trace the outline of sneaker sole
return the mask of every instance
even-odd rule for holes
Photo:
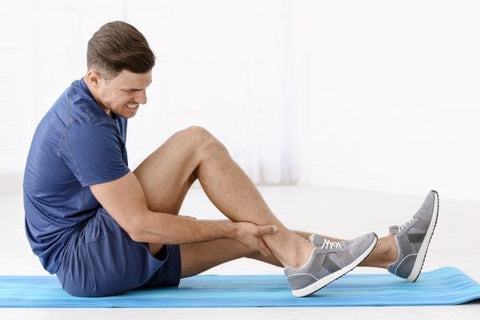
[[[308,296],[316,292],[329,284],[334,281],[338,279],[352,270],[368,257],[374,249],[378,241],[376,236],[374,240],[370,245],[358,258],[348,265],[338,271],[334,272],[323,278],[302,289],[292,290],[292,294],[296,297],[303,297]]]
[[[415,282],[418,278],[423,267],[426,256],[427,251],[436,226],[438,217],[439,209],[439,197],[437,192],[433,191],[435,195],[435,199],[432,218],[431,219],[429,227],[426,234],[419,251],[412,270],[410,275],[405,279],[410,282]]]

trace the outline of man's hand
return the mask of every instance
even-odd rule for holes
[[[258,251],[265,256],[269,256],[273,254],[272,253],[263,240],[263,236],[266,235],[274,234],[278,231],[278,227],[274,225],[259,226],[255,224],[247,222],[238,222],[234,224],[236,226],[234,238],[236,240]]]
[[[95,197],[116,222],[125,230],[134,241],[161,244],[179,244],[194,243],[219,239],[234,239],[267,255],[271,254],[262,239],[263,235],[276,233],[277,226],[260,226],[250,223],[236,223],[229,220],[199,220],[189,217],[172,215],[167,213],[154,212],[148,209],[143,190],[134,173],[129,173],[123,177],[113,181],[90,186]]]

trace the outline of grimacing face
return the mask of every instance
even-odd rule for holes
[[[152,81],[152,72],[140,73],[135,73],[125,70],[121,71],[116,77],[110,79],[103,77],[100,73],[95,70],[89,70],[86,81],[95,99],[100,105],[107,115],[113,113],[128,119],[134,117],[141,104],[146,104],[147,100],[146,90]]]

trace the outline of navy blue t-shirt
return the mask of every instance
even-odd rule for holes
[[[51,273],[56,273],[64,247],[70,235],[81,228],[97,211],[100,205],[91,192],[88,186],[115,180],[129,173],[125,144],[127,120],[119,116],[108,116],[95,101],[83,79],[74,82],[60,97],[40,122],[34,135],[27,160],[23,184],[26,230],[27,236],[33,251],[39,258],[45,269]]]

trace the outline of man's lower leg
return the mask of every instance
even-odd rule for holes
[[[212,136],[210,141],[203,146],[202,158],[196,172],[199,180],[207,195],[220,211],[233,221],[245,221],[261,225],[273,224],[277,226],[279,231],[272,235],[264,236],[264,241],[271,251],[281,262],[285,266],[300,267],[309,259],[313,246],[310,242],[287,229],[273,214],[254,185],[242,170],[231,158],[226,149]]]

